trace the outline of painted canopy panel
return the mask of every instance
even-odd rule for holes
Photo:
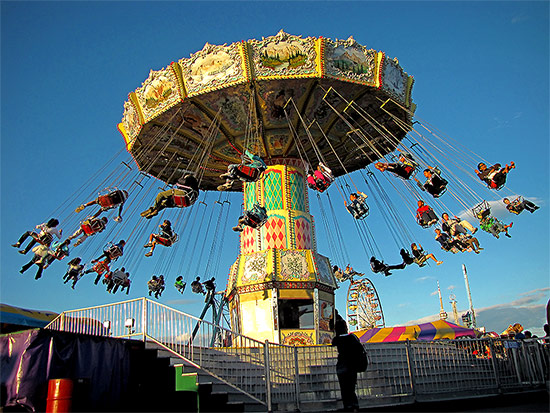
[[[216,117],[219,121],[219,132],[215,137],[211,153],[203,167],[205,174],[201,183],[202,189],[211,190],[223,182],[218,176],[231,163],[239,163],[244,148],[249,147],[250,119],[258,125],[259,139],[254,143],[255,151],[267,160],[275,157],[316,159],[316,145],[337,176],[346,173],[333,152],[347,154],[343,161],[348,172],[361,168],[393,149],[406,134],[414,107],[411,100],[412,77],[403,71],[396,59],[388,59],[384,53],[366,48],[351,38],[344,40],[289,35],[281,31],[277,35],[219,46],[206,44],[203,49],[160,70],[152,71],[142,85],[129,95],[119,128],[126,141],[128,149],[142,170],[167,182],[178,169],[185,170],[196,153],[201,151],[211,132],[211,125]],[[352,128],[360,128],[368,132],[368,138],[349,135]],[[300,140],[306,153],[299,154],[295,139]],[[398,140],[389,143],[380,132],[383,128],[385,136],[392,135]],[[236,184],[232,190],[240,191],[241,186]],[[346,108],[347,121],[341,118]],[[359,108],[369,116],[360,116]],[[373,118],[377,124],[371,126]]]

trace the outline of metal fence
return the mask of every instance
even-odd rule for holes
[[[154,342],[195,366],[202,369],[261,403],[271,412],[273,403],[291,409],[314,410],[323,402],[335,402],[341,398],[335,367],[338,352],[334,347],[324,346],[294,347],[258,341],[147,299],[142,298],[118,303],[62,313],[45,328],[104,336],[134,338]],[[549,374],[550,362],[550,345],[535,340],[459,339],[460,340],[414,341],[364,344],[370,361],[367,371],[358,375],[357,395],[364,405],[410,403],[418,400],[447,400],[457,397],[498,394],[543,386]]]
[[[270,369],[266,367],[267,353],[265,343],[244,336],[146,298],[141,298],[118,303],[64,312],[45,327],[51,329],[76,333],[121,338],[135,338],[154,342],[195,366],[201,368],[227,384],[243,392],[260,403],[266,405],[270,403]]]

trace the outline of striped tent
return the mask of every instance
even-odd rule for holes
[[[0,322],[3,325],[12,325],[28,327],[39,328],[46,326],[51,321],[59,314],[53,312],[47,311],[32,310],[20,308],[5,304],[0,304]]]
[[[433,322],[410,326],[405,326],[382,328],[377,328],[365,330],[359,330],[352,333],[357,335],[361,342],[390,342],[410,340],[420,340],[429,341],[437,339],[453,339],[461,337],[469,337],[476,338],[476,330],[467,328],[442,320],[438,320]]]

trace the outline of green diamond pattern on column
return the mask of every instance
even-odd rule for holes
[[[295,172],[291,172],[287,175],[289,176],[291,205],[291,209],[305,212],[305,203],[304,186],[304,182],[303,178],[299,173]]]
[[[254,183],[249,183],[245,184],[245,204],[244,208],[247,210],[252,209],[253,206],[256,201],[256,186],[259,182],[252,182]]]
[[[265,207],[268,211],[271,210],[276,210],[283,209],[282,179],[281,173],[278,171],[272,171],[274,170],[268,172],[265,176],[263,183],[264,187],[264,191]]]

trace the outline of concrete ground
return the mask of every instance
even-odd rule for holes
[[[374,409],[361,409],[361,411],[368,412],[523,412],[550,412],[550,397],[548,391],[540,391],[536,392],[529,392],[481,398],[460,400],[455,400],[443,402],[430,402],[416,403],[412,405],[393,406]]]

